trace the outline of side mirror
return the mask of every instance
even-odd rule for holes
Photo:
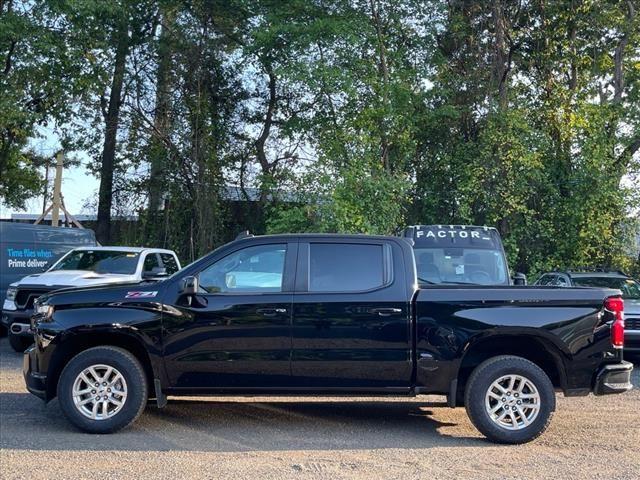
[[[166,268],[160,267],[155,267],[150,271],[143,272],[142,277],[146,279],[151,279],[164,277],[168,276],[168,274],[166,270]]]
[[[514,274],[513,279],[513,284],[517,286],[526,286],[527,284],[527,278],[525,274],[519,272]]]
[[[196,295],[199,289],[199,285],[198,278],[194,276],[189,276],[184,278],[181,282],[180,289],[179,291],[180,295]]]

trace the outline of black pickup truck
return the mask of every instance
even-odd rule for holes
[[[150,396],[162,407],[168,396],[213,394],[394,395],[443,394],[451,407],[464,405],[474,425],[492,441],[515,443],[529,442],[545,430],[555,408],[555,390],[570,396],[619,393],[629,390],[632,364],[623,360],[623,303],[618,290],[607,289],[419,284],[412,247],[405,239],[394,237],[308,234],[249,237],[227,244],[161,282],[60,290],[39,298],[32,321],[36,343],[24,355],[24,375],[28,390],[47,401],[57,396],[62,410],[71,422],[86,432],[109,433],[129,425],[141,414]]]

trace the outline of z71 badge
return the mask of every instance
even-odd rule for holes
[[[151,298],[156,297],[158,292],[156,291],[131,291],[127,293],[125,298]]]

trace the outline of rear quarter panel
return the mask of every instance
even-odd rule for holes
[[[461,287],[448,285],[420,289],[417,294],[416,311],[416,350],[417,358],[416,385],[446,393],[448,387],[441,379],[455,379],[466,353],[477,343],[495,337],[520,338],[525,337],[549,350],[561,371],[562,389],[567,390],[590,387],[595,369],[606,357],[606,352],[612,352],[609,340],[609,328],[602,313],[603,301],[607,296],[619,294],[617,290],[540,287]]]

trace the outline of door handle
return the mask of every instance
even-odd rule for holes
[[[287,312],[287,308],[264,308],[262,309],[258,309],[257,312],[258,313],[266,317],[273,317],[277,315],[278,314],[283,314]]]
[[[370,312],[375,314],[376,313],[380,316],[390,316],[394,314],[402,313],[402,309],[398,308],[376,308],[378,309],[374,309],[370,310]]]

